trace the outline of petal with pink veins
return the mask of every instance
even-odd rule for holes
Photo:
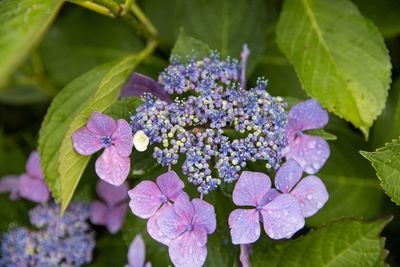
[[[207,253],[207,247],[205,246],[201,247],[197,246],[196,234],[192,230],[191,232],[187,232],[183,234],[171,242],[169,246],[169,253],[171,260],[175,266],[180,267],[201,267],[204,263],[206,259]]]
[[[98,180],[96,187],[96,190],[97,194],[101,199],[105,201],[107,205],[111,207],[119,203],[120,203],[128,198],[128,193],[129,187],[127,183],[125,182],[119,186],[115,186],[106,182],[102,180]]]
[[[232,194],[233,201],[236,205],[243,206],[255,206],[259,205],[261,201],[263,196],[268,192],[271,187],[271,183],[270,179],[266,174],[259,172],[243,171],[238,180],[233,191],[233,196]]]
[[[160,214],[157,219],[156,222],[163,235],[170,239],[174,239],[176,238],[185,232],[189,223],[189,222],[186,221],[176,213],[174,207],[177,204],[174,204],[174,206],[166,206],[164,210]]]
[[[260,206],[264,206],[273,200],[278,196],[281,194],[274,188],[272,188],[267,192],[268,193],[264,195],[261,201]]]
[[[178,196],[182,193],[182,189],[184,188],[184,183],[174,171],[169,171],[157,177],[157,178],[156,182],[162,193],[164,195],[170,200],[175,201]]]
[[[111,137],[112,138],[112,142],[115,146],[117,150],[118,153],[123,157],[129,157],[132,151],[133,146],[133,142],[132,131],[130,125],[125,120],[121,119],[120,118],[117,122],[117,126],[114,132]]]
[[[130,199],[129,205],[133,213],[137,216],[141,218],[146,219],[154,215],[162,204],[161,197],[161,193],[159,189],[155,183],[151,181],[142,181],[132,189],[128,192]]]
[[[174,203],[173,207],[175,212],[181,219],[182,223],[188,224],[191,223],[195,212],[193,204],[191,203],[188,195],[186,194],[180,194]]]
[[[237,209],[232,211],[229,217],[229,226],[233,244],[248,244],[253,243],[259,239],[261,231],[260,223],[259,218],[259,212],[255,209]]]
[[[275,185],[276,189],[277,189],[284,193],[289,193],[292,189],[298,182],[301,179],[303,172],[302,168],[297,161],[293,159],[289,159],[280,167],[276,174],[275,179]]]
[[[199,199],[194,199],[191,201],[195,210],[194,212],[194,216],[192,221],[194,225],[204,227],[207,231],[208,235],[214,232],[216,228],[216,216],[214,206],[203,200]]]
[[[150,217],[147,223],[147,231],[152,238],[157,241],[163,244],[168,246],[171,241],[167,236],[163,234],[163,233],[158,225],[158,219],[159,217],[167,206],[163,205],[154,215]]]
[[[18,191],[19,191],[20,196],[26,199],[30,200],[34,202],[44,202],[48,201],[50,197],[50,193],[47,186],[43,180],[34,179],[31,177],[27,175],[21,175],[20,178]]]
[[[130,169],[130,159],[127,157],[121,157],[116,150],[116,147],[111,146],[106,148],[100,157],[96,161],[95,167],[97,175],[103,180],[115,186],[120,186],[126,179],[129,173]]]
[[[87,123],[87,126],[88,130],[92,132],[101,136],[111,136],[115,130],[117,126],[115,120],[110,117],[104,114],[98,112],[94,112],[90,118]]]
[[[72,140],[74,149],[80,154],[83,155],[91,155],[103,148],[103,146],[101,140],[101,136],[97,134],[92,132],[91,132],[86,126],[79,129],[72,134]]]

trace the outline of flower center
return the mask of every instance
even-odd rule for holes
[[[301,131],[297,131],[295,134],[294,139],[295,140],[303,134]]]
[[[106,148],[110,146],[112,142],[111,137],[109,136],[102,136],[101,139],[102,144],[104,148]]]
[[[261,211],[261,210],[263,207],[263,205],[257,205],[256,208],[257,211]]]
[[[188,232],[192,231],[193,227],[191,224],[187,224],[189,225],[186,225],[186,231]]]
[[[164,204],[168,202],[168,198],[164,195],[161,195],[161,200],[163,204]]]

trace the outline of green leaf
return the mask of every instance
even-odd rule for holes
[[[30,104],[41,103],[45,102],[49,100],[49,96],[42,91],[41,91],[39,86],[29,85],[18,85],[18,84],[6,90],[0,92],[0,102],[5,103],[11,105],[23,105]]]
[[[283,266],[287,267],[296,266],[318,267],[327,266],[341,266],[368,267],[383,266],[387,253],[384,249],[385,240],[379,235],[389,220],[385,219],[369,223],[353,220],[344,220],[332,223],[319,229],[310,232],[306,235],[294,240],[269,242],[265,245],[256,243],[253,247],[253,253],[250,258],[253,267]]]
[[[377,150],[373,152],[360,151],[361,154],[371,162],[373,167],[376,169],[378,178],[380,179],[382,188],[383,188],[388,196],[398,205],[400,205],[400,139],[395,139],[390,143],[386,144],[386,146]]]
[[[321,137],[328,141],[337,140],[337,136],[336,136],[333,134],[328,132],[323,129],[315,129],[311,130],[303,131],[307,134],[308,134]]]
[[[0,87],[4,86],[8,76],[14,71],[21,60],[23,60],[33,46],[38,42],[57,13],[63,1],[59,0],[4,0],[0,2]]]
[[[384,107],[391,78],[391,65],[388,53],[381,35],[374,25],[365,19],[354,5],[348,0],[331,1],[327,0],[286,0],[284,6],[283,11],[279,20],[277,31],[277,37],[278,45],[294,66],[304,89],[311,96],[319,100],[325,108],[350,122],[362,131],[364,135],[368,138],[369,129]]]
[[[141,98],[139,97],[127,97],[120,100],[119,100],[110,106],[104,113],[108,115],[115,119],[125,119],[126,121],[130,121],[130,114],[132,114],[136,112],[136,108],[142,104]]]
[[[43,121],[39,135],[39,151],[45,179],[52,193],[52,196],[58,201],[60,197],[60,186],[58,169],[59,165],[58,159],[59,157],[60,147],[72,121],[86,105],[88,100],[93,96],[104,76],[108,73],[115,63],[110,63],[97,67],[82,75],[71,82],[55,97],[51,104]]]
[[[199,59],[204,57],[210,54],[211,50],[209,46],[203,42],[190,36],[189,36],[182,30],[171,52],[171,55],[176,55],[180,57],[180,58],[184,60],[189,56],[193,55],[194,51],[195,52]]]

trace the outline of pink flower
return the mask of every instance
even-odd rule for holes
[[[229,224],[231,231],[232,240],[233,244],[249,244],[255,242],[259,237],[261,232],[260,225],[260,220],[263,222],[265,233],[273,239],[290,238],[296,232],[304,226],[304,219],[299,202],[296,198],[289,194],[280,194],[275,190],[271,188],[271,182],[269,177],[265,174],[258,172],[252,172],[244,171],[236,184],[233,193],[233,202],[239,206],[252,206],[256,208],[252,209],[237,209],[232,212],[229,217]]]
[[[328,114],[314,98],[294,105],[288,113],[288,124],[286,129],[286,133],[288,141],[288,145],[284,150],[282,154],[287,159],[293,158],[298,162],[306,173],[315,174],[324,165],[330,154],[329,144],[322,137],[308,135],[302,132],[306,130],[317,129],[324,127],[328,122],[329,118]]]
[[[207,254],[207,235],[213,233],[216,228],[216,217],[214,208],[211,204],[199,199],[193,199],[191,202],[186,194],[181,194],[176,200],[173,205],[168,206],[160,213],[157,223],[159,228],[162,233],[171,240],[169,247],[169,254],[171,259],[175,266],[182,267],[195,267],[204,265]]]
[[[122,226],[126,213],[128,206],[127,202],[129,186],[125,181],[122,185],[116,187],[101,180],[99,180],[97,184],[96,190],[98,195],[102,201],[96,201],[91,204],[90,211],[90,219],[93,224],[102,225],[106,226],[110,233],[114,234],[120,230]]]
[[[128,264],[124,266],[127,267],[151,267],[151,263],[149,262],[148,261],[145,265],[145,253],[146,255],[145,248],[145,244],[140,234],[135,236],[129,247],[128,254]]]
[[[96,172],[99,177],[105,181],[113,185],[118,186],[122,184],[128,176],[130,168],[130,161],[129,157],[131,153],[133,144],[131,129],[128,123],[124,120],[120,119],[115,122],[111,117],[95,111],[86,125],[72,134],[73,145],[76,151],[82,155],[91,155],[103,148],[105,150],[96,162]]]
[[[178,196],[185,193],[183,192],[184,184],[179,177],[174,171],[170,171],[157,177],[156,182],[146,180],[141,182],[134,188],[128,192],[131,200],[129,204],[133,214],[144,219],[149,219],[147,226],[148,233],[156,240],[168,246],[170,239],[163,235],[159,230],[157,222],[160,212],[172,202],[176,200]]]
[[[17,199],[20,197],[27,199],[34,202],[44,202],[48,201],[50,197],[50,193],[47,185],[44,180],[44,176],[42,171],[40,161],[39,154],[37,151],[33,151],[30,155],[26,164],[26,173],[19,176],[10,175],[3,178],[0,182],[0,192],[11,192],[10,197],[13,200]]]

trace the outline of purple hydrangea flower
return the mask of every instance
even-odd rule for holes
[[[33,151],[30,155],[27,161],[26,166],[26,173],[19,176],[10,175],[3,178],[0,182],[0,192],[11,192],[10,198],[14,200],[20,197],[27,199],[34,202],[47,202],[50,197],[50,192],[44,180],[44,176],[41,167],[39,155],[38,151]]]
[[[252,209],[237,209],[232,212],[229,217],[229,224],[231,231],[232,240],[233,244],[247,244],[255,242],[259,238],[261,231],[259,222],[263,223],[265,231],[270,238],[275,239],[290,238],[296,232],[304,226],[304,219],[299,202],[296,198],[289,194],[278,194],[276,190],[271,190],[271,182],[269,177],[265,174],[257,172],[253,172],[243,171],[235,186],[232,197],[235,204],[239,206],[252,206],[256,208]]]
[[[241,244],[240,247],[240,258],[239,258],[242,265],[242,267],[251,267],[250,259],[251,249],[250,245],[248,244]]]
[[[124,266],[127,267],[150,267],[152,266],[150,262],[145,263],[145,254],[146,256],[145,248],[145,244],[140,234],[137,234],[131,243],[129,247],[128,254],[128,264]]]
[[[27,229],[22,227],[18,228],[13,228],[6,232],[2,237],[0,245],[0,266],[8,267],[31,266],[35,266],[35,249],[36,245],[35,234]]]
[[[286,133],[288,141],[288,146],[282,151],[282,155],[287,159],[293,158],[298,162],[306,173],[311,174],[315,174],[324,165],[330,154],[329,144],[322,137],[308,135],[302,132],[306,130],[317,129],[324,127],[328,123],[329,117],[327,111],[322,108],[318,101],[311,99],[294,105],[288,113],[288,124],[286,128]]]
[[[118,186],[122,184],[128,176],[130,168],[130,161],[129,157],[132,151],[133,143],[131,130],[129,125],[125,120],[121,119],[114,121],[111,117],[95,111],[86,125],[72,134],[73,145],[76,151],[82,155],[91,155],[104,148],[104,152],[102,154],[96,161],[96,172],[99,177],[105,181],[113,185]]]
[[[127,200],[129,187],[126,182],[119,186],[114,186],[101,180],[99,180],[97,184],[96,191],[98,195],[102,201],[95,201],[91,204],[90,209],[90,219],[93,224],[106,226],[109,232],[113,234],[117,232],[121,229],[126,213],[128,206]]]
[[[213,233],[216,228],[216,217],[214,207],[210,204],[200,199],[193,199],[191,202],[186,194],[181,194],[173,204],[163,209],[158,219],[157,223],[161,232],[171,240],[169,247],[169,254],[171,259],[175,266],[180,267],[193,267],[202,266],[205,261],[207,253],[207,235]]]
[[[156,182],[146,180],[139,183],[135,188],[131,189],[128,193],[131,199],[129,205],[133,213],[137,216],[144,219],[148,219],[147,228],[149,234],[156,240],[166,245],[168,245],[171,240],[160,232],[157,222],[159,216],[162,210],[176,200],[178,196],[185,193],[183,192],[184,184],[179,177],[174,171],[170,171],[157,177]]]
[[[296,198],[300,203],[302,211],[304,217],[309,217],[315,214],[327,201],[329,197],[327,190],[321,179],[316,176],[311,175],[301,179],[303,171],[300,165],[293,159],[289,159],[277,172],[275,179],[275,187],[284,194],[290,194]]]

